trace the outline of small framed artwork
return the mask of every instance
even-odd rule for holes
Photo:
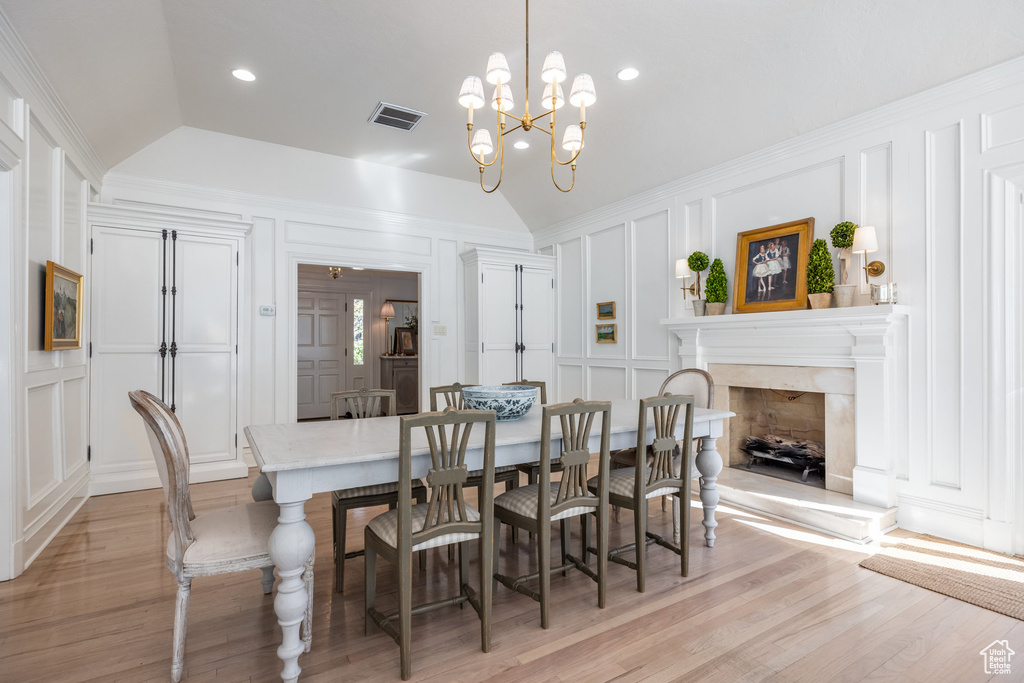
[[[599,324],[594,327],[596,327],[596,343],[617,343],[617,324]]]
[[[597,319],[601,320],[612,319],[616,319],[615,302],[611,302],[597,303]]]
[[[46,288],[44,326],[44,349],[48,351],[75,349],[82,348],[82,332],[83,276],[59,265],[51,261],[46,262]]]
[[[395,345],[396,353],[400,355],[415,355],[417,351],[416,335],[414,329],[410,327],[397,327],[395,330]]]
[[[806,273],[811,245],[814,234],[814,218],[805,219],[743,232],[738,234],[732,313],[793,310],[805,309],[807,305],[807,290]]]

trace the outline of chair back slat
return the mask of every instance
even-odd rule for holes
[[[546,382],[542,381],[533,381],[524,379],[520,381],[505,382],[502,386],[531,386],[539,389],[539,404],[547,404]]]
[[[467,478],[466,455],[470,445],[474,425],[484,422],[485,432],[481,492],[481,500],[489,501],[493,492],[495,413],[491,411],[459,410],[449,407],[442,411],[401,417],[399,491],[411,490],[411,454],[413,430],[424,428],[430,455],[431,467],[425,479],[429,488],[429,498],[425,520],[422,528],[414,532],[411,526],[411,496],[399,495],[399,551],[407,541],[412,546],[438,536],[459,533],[480,533],[484,522],[490,524],[490,506],[485,504],[480,520],[470,520],[462,490]]]
[[[479,386],[477,385],[465,385],[457,382],[449,385],[430,387],[430,411],[435,412],[439,411],[438,398],[439,395],[445,399],[445,406],[440,406],[440,410],[449,407],[459,410],[463,410],[465,406],[462,394],[462,388],[469,386]]]
[[[688,478],[688,458],[676,469],[676,461],[682,456],[675,437],[680,409],[684,409],[684,436],[682,443],[691,443],[694,402],[694,397],[669,394],[664,396],[641,399],[639,409],[636,453],[648,453],[649,467],[636,466],[634,491],[642,491],[644,495],[661,488],[682,486],[684,477]],[[654,436],[648,445],[647,436],[648,413],[650,414],[654,429]]]
[[[396,412],[396,390],[372,389],[364,387],[359,389],[331,393],[331,420],[337,420],[341,414],[348,413],[355,419],[378,417],[383,415],[394,416]],[[385,409],[382,399],[387,399]]]
[[[195,541],[190,522],[195,518],[189,491],[189,455],[184,433],[176,417],[169,407],[152,394],[142,390],[128,392],[131,404],[144,421],[165,494],[174,542],[172,546],[173,556],[169,558],[173,563],[172,571],[181,579],[183,569],[183,557],[185,550]]]
[[[541,454],[539,472],[540,485],[538,490],[540,518],[573,507],[597,507],[599,498],[588,490],[588,466],[590,459],[590,436],[596,415],[602,415],[601,445],[599,456],[599,470],[602,477],[607,477],[609,450],[609,434],[611,403],[606,401],[585,401],[576,398],[573,402],[544,406],[542,416]],[[553,502],[550,497],[551,433],[551,422],[556,416],[559,420],[562,434],[559,461],[564,469]]]

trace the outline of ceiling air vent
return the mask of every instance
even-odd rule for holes
[[[419,123],[426,113],[382,102],[380,102],[368,121],[375,123],[404,130],[412,130]]]

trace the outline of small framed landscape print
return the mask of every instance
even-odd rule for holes
[[[59,265],[51,261],[46,262],[46,291],[44,325],[44,349],[48,351],[74,349],[82,348],[82,332],[83,276]]]
[[[596,327],[596,343],[617,343],[617,324],[599,324],[594,327]]]
[[[412,327],[397,327],[395,331],[396,342],[395,346],[397,355],[414,355],[417,353],[416,342],[416,334]]]
[[[601,320],[612,319],[616,319],[615,302],[611,302],[597,303],[597,319]]]
[[[796,221],[747,231],[738,234],[732,313],[793,310],[805,309],[807,305],[807,287],[806,274],[811,245],[814,235],[814,218],[807,218]]]

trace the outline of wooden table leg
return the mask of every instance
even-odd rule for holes
[[[305,615],[308,597],[302,575],[307,561],[315,547],[314,531],[305,520],[304,501],[280,504],[280,513],[277,526],[271,534],[269,545],[269,556],[276,566],[281,580],[274,602],[274,607],[282,632],[282,643],[277,652],[284,665],[281,676],[285,683],[297,682],[301,669],[298,664],[298,656],[306,650],[300,636],[300,627]]]
[[[701,449],[696,457],[695,464],[700,475],[700,496],[703,507],[706,545],[710,548],[714,546],[716,536],[714,531],[718,524],[715,520],[715,510],[718,504],[720,497],[717,489],[716,480],[723,467],[723,461],[716,449],[716,437],[701,437]]]

